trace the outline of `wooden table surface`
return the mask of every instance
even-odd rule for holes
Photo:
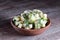
[[[12,0],[4,0],[0,2],[0,40],[60,40],[60,1],[58,0],[57,1],[55,0],[51,1],[53,0],[49,1],[42,1],[36,0],[38,1],[34,0],[26,0],[22,1],[22,0],[21,1],[17,0],[19,1],[14,0],[16,1]],[[20,34],[16,32],[12,27],[10,23],[10,19],[14,16],[19,14],[25,10],[27,10],[28,9],[39,9],[48,14],[48,16],[51,20],[51,24],[50,28],[40,35],[32,36],[24,36],[18,35]]]

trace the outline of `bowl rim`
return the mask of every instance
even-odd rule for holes
[[[51,22],[49,18],[48,19],[48,23],[47,21],[48,25],[47,24],[44,28],[36,29],[27,29],[19,28],[13,24],[12,20],[10,21],[12,22],[10,22],[13,28],[17,28],[23,30],[31,31],[42,30],[50,26],[51,24]]]

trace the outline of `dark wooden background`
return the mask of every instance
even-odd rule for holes
[[[58,0],[0,0],[0,24],[4,23],[5,21],[16,15],[21,13],[23,11],[29,9],[37,9],[46,10],[46,8],[50,8],[59,7],[60,5],[60,1]],[[48,10],[44,12],[50,12]]]

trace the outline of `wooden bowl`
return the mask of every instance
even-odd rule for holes
[[[14,25],[12,21],[11,22],[12,27],[22,35],[30,36],[37,35],[42,33],[49,28],[51,23],[49,17],[48,19],[48,23],[47,21],[46,27],[39,29],[30,29],[30,30],[19,28]]]

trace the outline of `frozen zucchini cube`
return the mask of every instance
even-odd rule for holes
[[[25,29],[31,29],[29,27],[25,27]]]
[[[36,19],[35,16],[32,15],[29,19],[29,22],[33,23]]]
[[[45,27],[45,24],[42,24],[42,27]]]
[[[19,24],[18,27],[21,28],[22,28],[22,24]]]
[[[35,9],[32,11],[37,12],[41,12],[41,10]]]
[[[26,26],[26,24],[23,24],[24,29]]]
[[[47,14],[44,14],[44,19],[47,19]]]
[[[43,17],[43,13],[39,13],[39,15],[42,19]]]
[[[31,24],[29,24],[29,28],[32,28],[34,26]]]
[[[33,11],[30,10],[25,10],[24,13],[29,13]]]
[[[41,28],[41,24],[37,21],[35,23],[35,29],[40,29]]]
[[[45,26],[47,22],[46,20],[41,20],[42,27],[46,27]]]
[[[16,26],[20,24],[20,22],[19,21],[15,21],[15,24]]]
[[[14,20],[19,21],[19,17],[18,16],[14,16],[13,20],[14,22]]]
[[[40,19],[39,14],[36,14],[35,16],[37,21],[38,18],[39,19]]]
[[[45,20],[41,20],[41,24],[46,24],[48,22]]]
[[[20,17],[22,22],[23,21],[25,20],[23,16]]]

